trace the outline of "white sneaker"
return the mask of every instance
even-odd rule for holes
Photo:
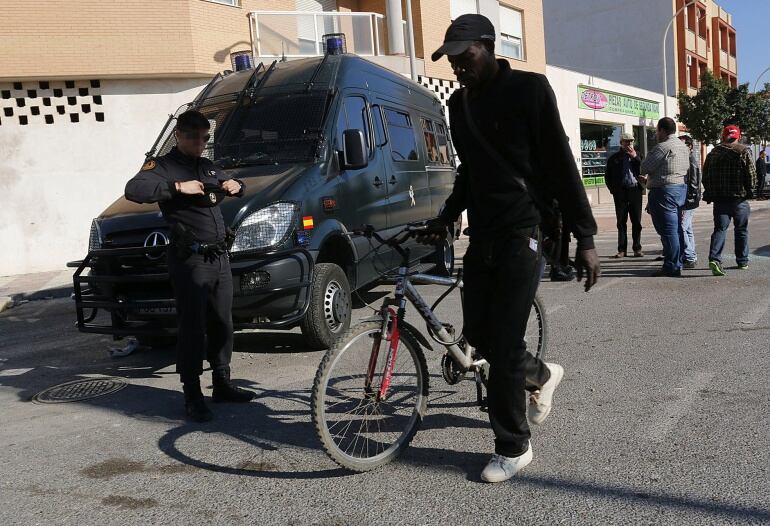
[[[532,461],[533,457],[531,444],[528,444],[528,448],[526,452],[517,457],[506,457],[498,454],[494,454],[484,469],[481,474],[481,479],[486,482],[493,483],[501,482],[509,479],[515,475]]]
[[[550,378],[542,387],[539,391],[533,392],[530,397],[529,414],[529,420],[531,424],[538,425],[542,424],[551,412],[553,395],[556,388],[562,380],[564,373],[563,367],[554,363],[545,363],[550,372]]]

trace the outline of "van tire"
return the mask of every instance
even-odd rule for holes
[[[447,237],[444,241],[442,246],[439,246],[431,257],[430,260],[435,266],[431,273],[438,276],[445,277],[451,276],[454,270],[455,262],[455,253],[453,244],[453,240],[451,237]]]
[[[331,263],[319,263],[314,266],[310,294],[310,304],[300,326],[308,346],[315,350],[328,349],[349,329],[352,309],[351,290],[346,274],[338,265]]]

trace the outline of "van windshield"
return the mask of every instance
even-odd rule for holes
[[[252,99],[245,98],[240,108],[236,109],[226,127],[225,135],[215,138],[216,162],[224,166],[294,162],[309,162],[315,159],[329,100],[328,92],[317,93],[278,93],[257,96]]]

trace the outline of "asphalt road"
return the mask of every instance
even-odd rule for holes
[[[734,270],[734,259],[727,258],[728,276],[713,278],[705,267],[710,225],[704,212],[695,223],[702,267],[679,278],[651,278],[659,245],[649,227],[644,234],[647,257],[617,261],[603,258],[603,278],[588,295],[577,284],[542,282],[540,293],[547,306],[550,325],[549,359],[563,364],[567,374],[556,394],[553,414],[533,435],[534,461],[514,480],[493,486],[478,481],[493,444],[486,415],[477,410],[472,382],[449,386],[441,379],[438,352],[429,353],[431,396],[429,413],[409,450],[397,461],[375,472],[355,476],[338,468],[320,449],[309,419],[310,387],[322,353],[306,351],[297,333],[253,333],[236,335],[235,375],[259,394],[254,404],[215,406],[216,420],[207,425],[188,424],[181,417],[181,394],[170,349],[147,351],[116,360],[106,354],[110,339],[74,331],[70,300],[33,301],[0,314],[0,524],[317,524],[321,525],[408,524],[770,524],[770,355],[767,342],[770,331],[770,211],[755,212],[751,225],[752,262],[748,271]],[[117,393],[78,403],[40,405],[29,398],[46,387],[89,376],[121,376],[131,384]],[[606,229],[597,239],[601,255],[614,254],[614,233]],[[443,316],[458,323],[459,299],[454,295],[442,307]],[[435,297],[439,291],[425,286],[424,295]],[[379,288],[366,297],[377,300]]]

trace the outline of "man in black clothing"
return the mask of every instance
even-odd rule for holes
[[[218,203],[224,195],[241,196],[244,188],[243,182],[228,178],[207,159],[201,156],[209,139],[209,121],[199,112],[192,110],[178,116],[175,133],[177,144],[168,154],[146,162],[138,174],[126,184],[125,193],[127,199],[141,203],[158,202],[164,218],[171,228],[172,245],[168,253],[168,268],[175,295],[178,319],[177,352],[177,370],[183,384],[186,412],[189,418],[198,421],[209,421],[213,415],[205,404],[200,384],[204,354],[212,367],[213,397],[214,402],[249,402],[255,394],[230,384],[230,365],[233,343],[232,304],[233,284],[225,240],[227,231]]]
[[[627,254],[628,243],[627,234],[627,223],[630,216],[632,226],[632,247],[635,257],[643,257],[641,242],[642,222],[642,187],[638,180],[640,173],[640,157],[633,147],[634,137],[631,133],[622,133],[621,138],[621,149],[608,158],[605,175],[605,182],[613,197],[617,221],[618,237],[618,251],[614,258],[624,258]]]
[[[759,151],[759,156],[756,162],[757,186],[757,190],[756,197],[759,201],[764,199],[764,189],[766,180],[767,172],[766,153],[765,148]]]
[[[553,92],[544,75],[512,70],[506,60],[496,60],[494,53],[495,28],[489,20],[480,15],[461,15],[448,28],[443,46],[431,56],[434,61],[446,54],[456,76],[465,87],[455,92],[449,100],[450,131],[461,162],[452,192],[440,216],[433,223],[432,233],[421,237],[423,243],[435,243],[441,240],[460,213],[467,208],[471,242],[464,258],[464,334],[468,341],[491,363],[488,387],[489,418],[495,435],[495,453],[481,475],[482,480],[495,483],[510,478],[531,461],[530,432],[527,422],[525,387],[531,392],[529,418],[532,424],[541,424],[550,413],[553,394],[563,375],[562,366],[543,363],[527,351],[523,337],[542,270],[541,243],[541,211],[536,203],[550,203],[556,197],[566,231],[574,234],[578,245],[576,259],[579,281],[585,274],[587,291],[599,277],[599,265],[593,242],[596,225],[561,123]]]

